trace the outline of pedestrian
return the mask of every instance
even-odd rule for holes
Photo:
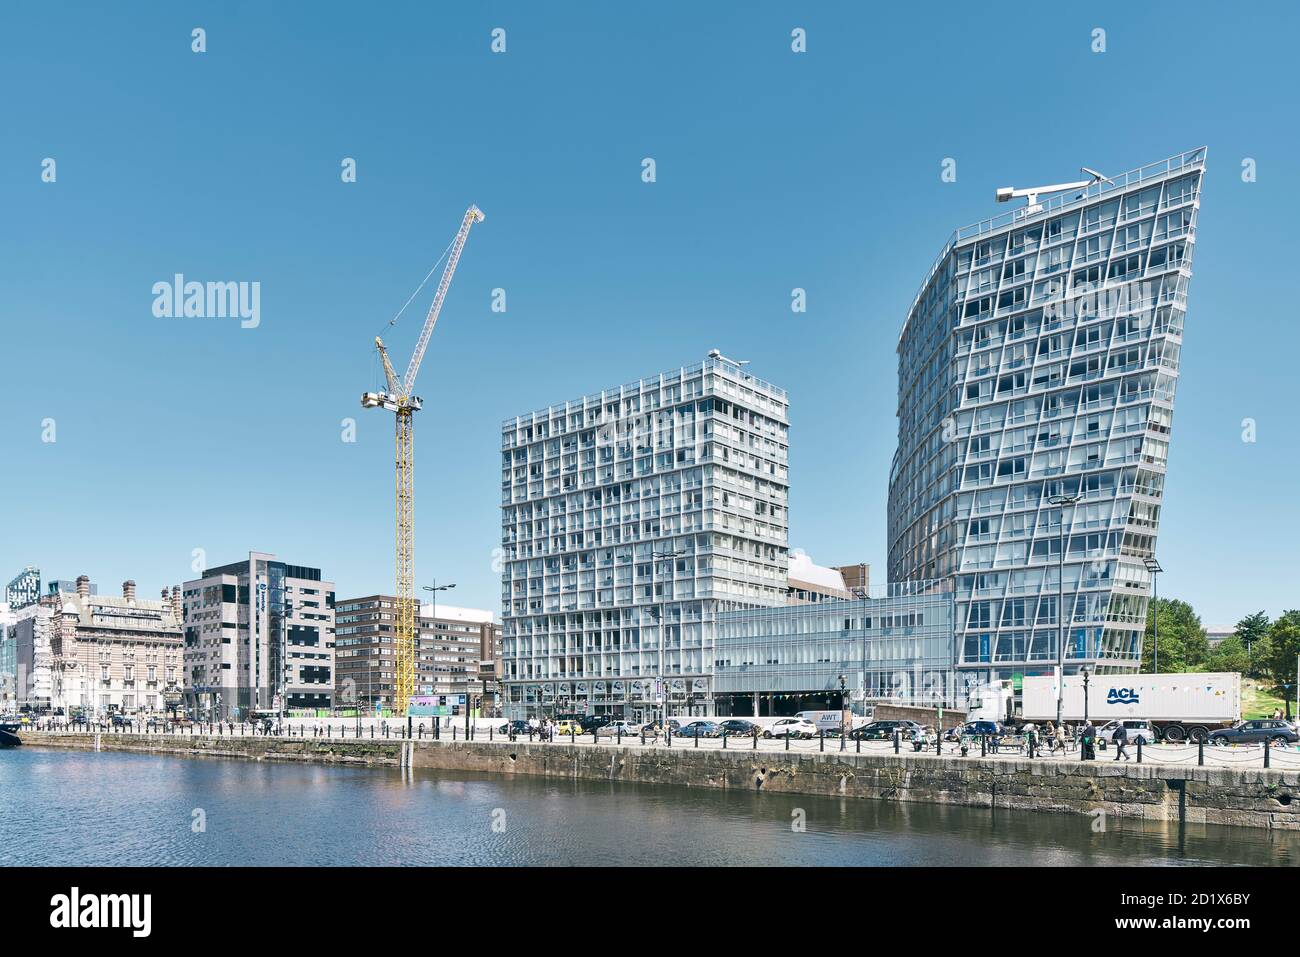
[[[1038,740],[1038,734],[1036,726],[1030,722],[1025,729],[1026,755],[1032,758],[1036,751]]]
[[[1095,760],[1095,729],[1089,719],[1084,725],[1080,734],[1080,739],[1081,759],[1086,760]]]
[[[1129,760],[1129,756],[1126,751],[1127,737],[1127,730],[1122,722],[1120,722],[1113,733],[1112,738],[1116,751],[1115,760],[1118,761],[1122,756],[1125,761]]]

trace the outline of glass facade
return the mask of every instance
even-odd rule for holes
[[[1029,673],[1049,673],[1057,660],[1057,635],[1064,619],[1066,670],[1123,671],[1138,667],[1150,582],[1143,560],[1154,557],[1205,154],[1198,149],[961,230],[948,241],[911,308],[899,342],[899,440],[890,475],[889,579],[950,578],[954,583],[956,647],[961,678],[968,683]]]
[[[727,611],[718,616],[713,682],[725,714],[792,714],[803,706],[840,707],[840,675],[854,700],[890,698],[900,703],[927,706],[954,704],[953,598],[948,581],[889,584],[879,598],[829,601],[779,607]],[[774,698],[800,701],[784,708]]]
[[[651,707],[659,686],[685,711],[710,713],[713,646],[717,614],[731,607],[783,604],[787,585],[788,418],[786,392],[746,373],[740,365],[713,353],[704,362],[505,421],[502,432],[502,554],[503,661],[507,716],[515,717],[564,712],[638,715]]]

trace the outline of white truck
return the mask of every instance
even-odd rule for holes
[[[1210,732],[1218,728],[1230,727],[1240,719],[1240,673],[1113,674],[1088,676],[1087,716],[1097,728],[1115,719],[1145,719],[1151,723],[1163,740],[1172,742],[1208,740]],[[1057,678],[1049,676],[1027,676],[1023,679],[1021,717],[1025,722],[1046,722],[1057,718]],[[1084,720],[1084,683],[1082,675],[1067,675],[1064,680],[1062,717],[1066,722],[1077,723]]]

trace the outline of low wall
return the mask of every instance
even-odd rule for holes
[[[407,755],[413,768],[622,781],[690,787],[746,789],[1057,813],[1104,813],[1121,817],[1300,830],[1300,772],[1060,760],[994,760],[926,755],[870,755],[837,752],[811,753],[657,747],[428,741],[198,737],[177,738],[159,735],[100,734],[101,750],[398,767]],[[29,745],[94,750],[96,734],[22,734]]]

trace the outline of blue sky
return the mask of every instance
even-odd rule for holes
[[[0,371],[7,400],[0,416],[0,580],[36,563],[49,579],[87,573],[107,592],[132,577],[145,595],[188,577],[194,548],[218,565],[256,549],[322,568],[345,596],[392,589],[392,416],[359,408],[358,394],[381,384],[372,342],[445,247],[470,201],[488,215],[471,237],[420,375],[416,444],[417,580],[456,581],[455,602],[499,609],[499,424],[505,417],[695,361],[716,347],[791,393],[791,543],[826,565],[867,560],[884,580],[887,471],[896,440],[896,338],[916,288],[952,228],[995,214],[994,187],[1072,180],[1081,164],[1114,173],[1205,144],[1209,152],[1160,540],[1161,594],[1188,598],[1209,624],[1297,605],[1298,438],[1293,405],[1297,332],[1287,226],[1297,221],[1293,38],[1298,18],[1292,5],[952,4],[947,8],[845,3],[659,3],[237,4],[7,4],[0,13]],[[180,272],[195,280],[261,282],[261,326],[242,330],[236,320],[155,318],[151,286]],[[402,370],[431,297],[432,282],[387,338]],[[807,289],[807,313],[790,312],[791,288]],[[356,158],[358,182],[340,182],[342,158]],[[192,28],[207,30],[207,53],[191,53]],[[808,53],[790,51],[793,28],[806,28]],[[506,29],[506,53],[490,52],[492,28]],[[657,183],[641,182],[642,158],[656,159]],[[944,158],[957,159],[957,182],[940,182]],[[356,418],[357,442],[342,442],[340,421]],[[41,182],[43,158],[56,159],[57,182]],[[490,311],[495,287],[506,289],[507,313]],[[1091,52],[1093,28],[1106,29],[1106,53]],[[1258,182],[1240,180],[1245,157],[1257,161]],[[1241,441],[1245,417],[1257,420],[1257,442]],[[43,420],[54,419],[57,442],[42,442]]]

